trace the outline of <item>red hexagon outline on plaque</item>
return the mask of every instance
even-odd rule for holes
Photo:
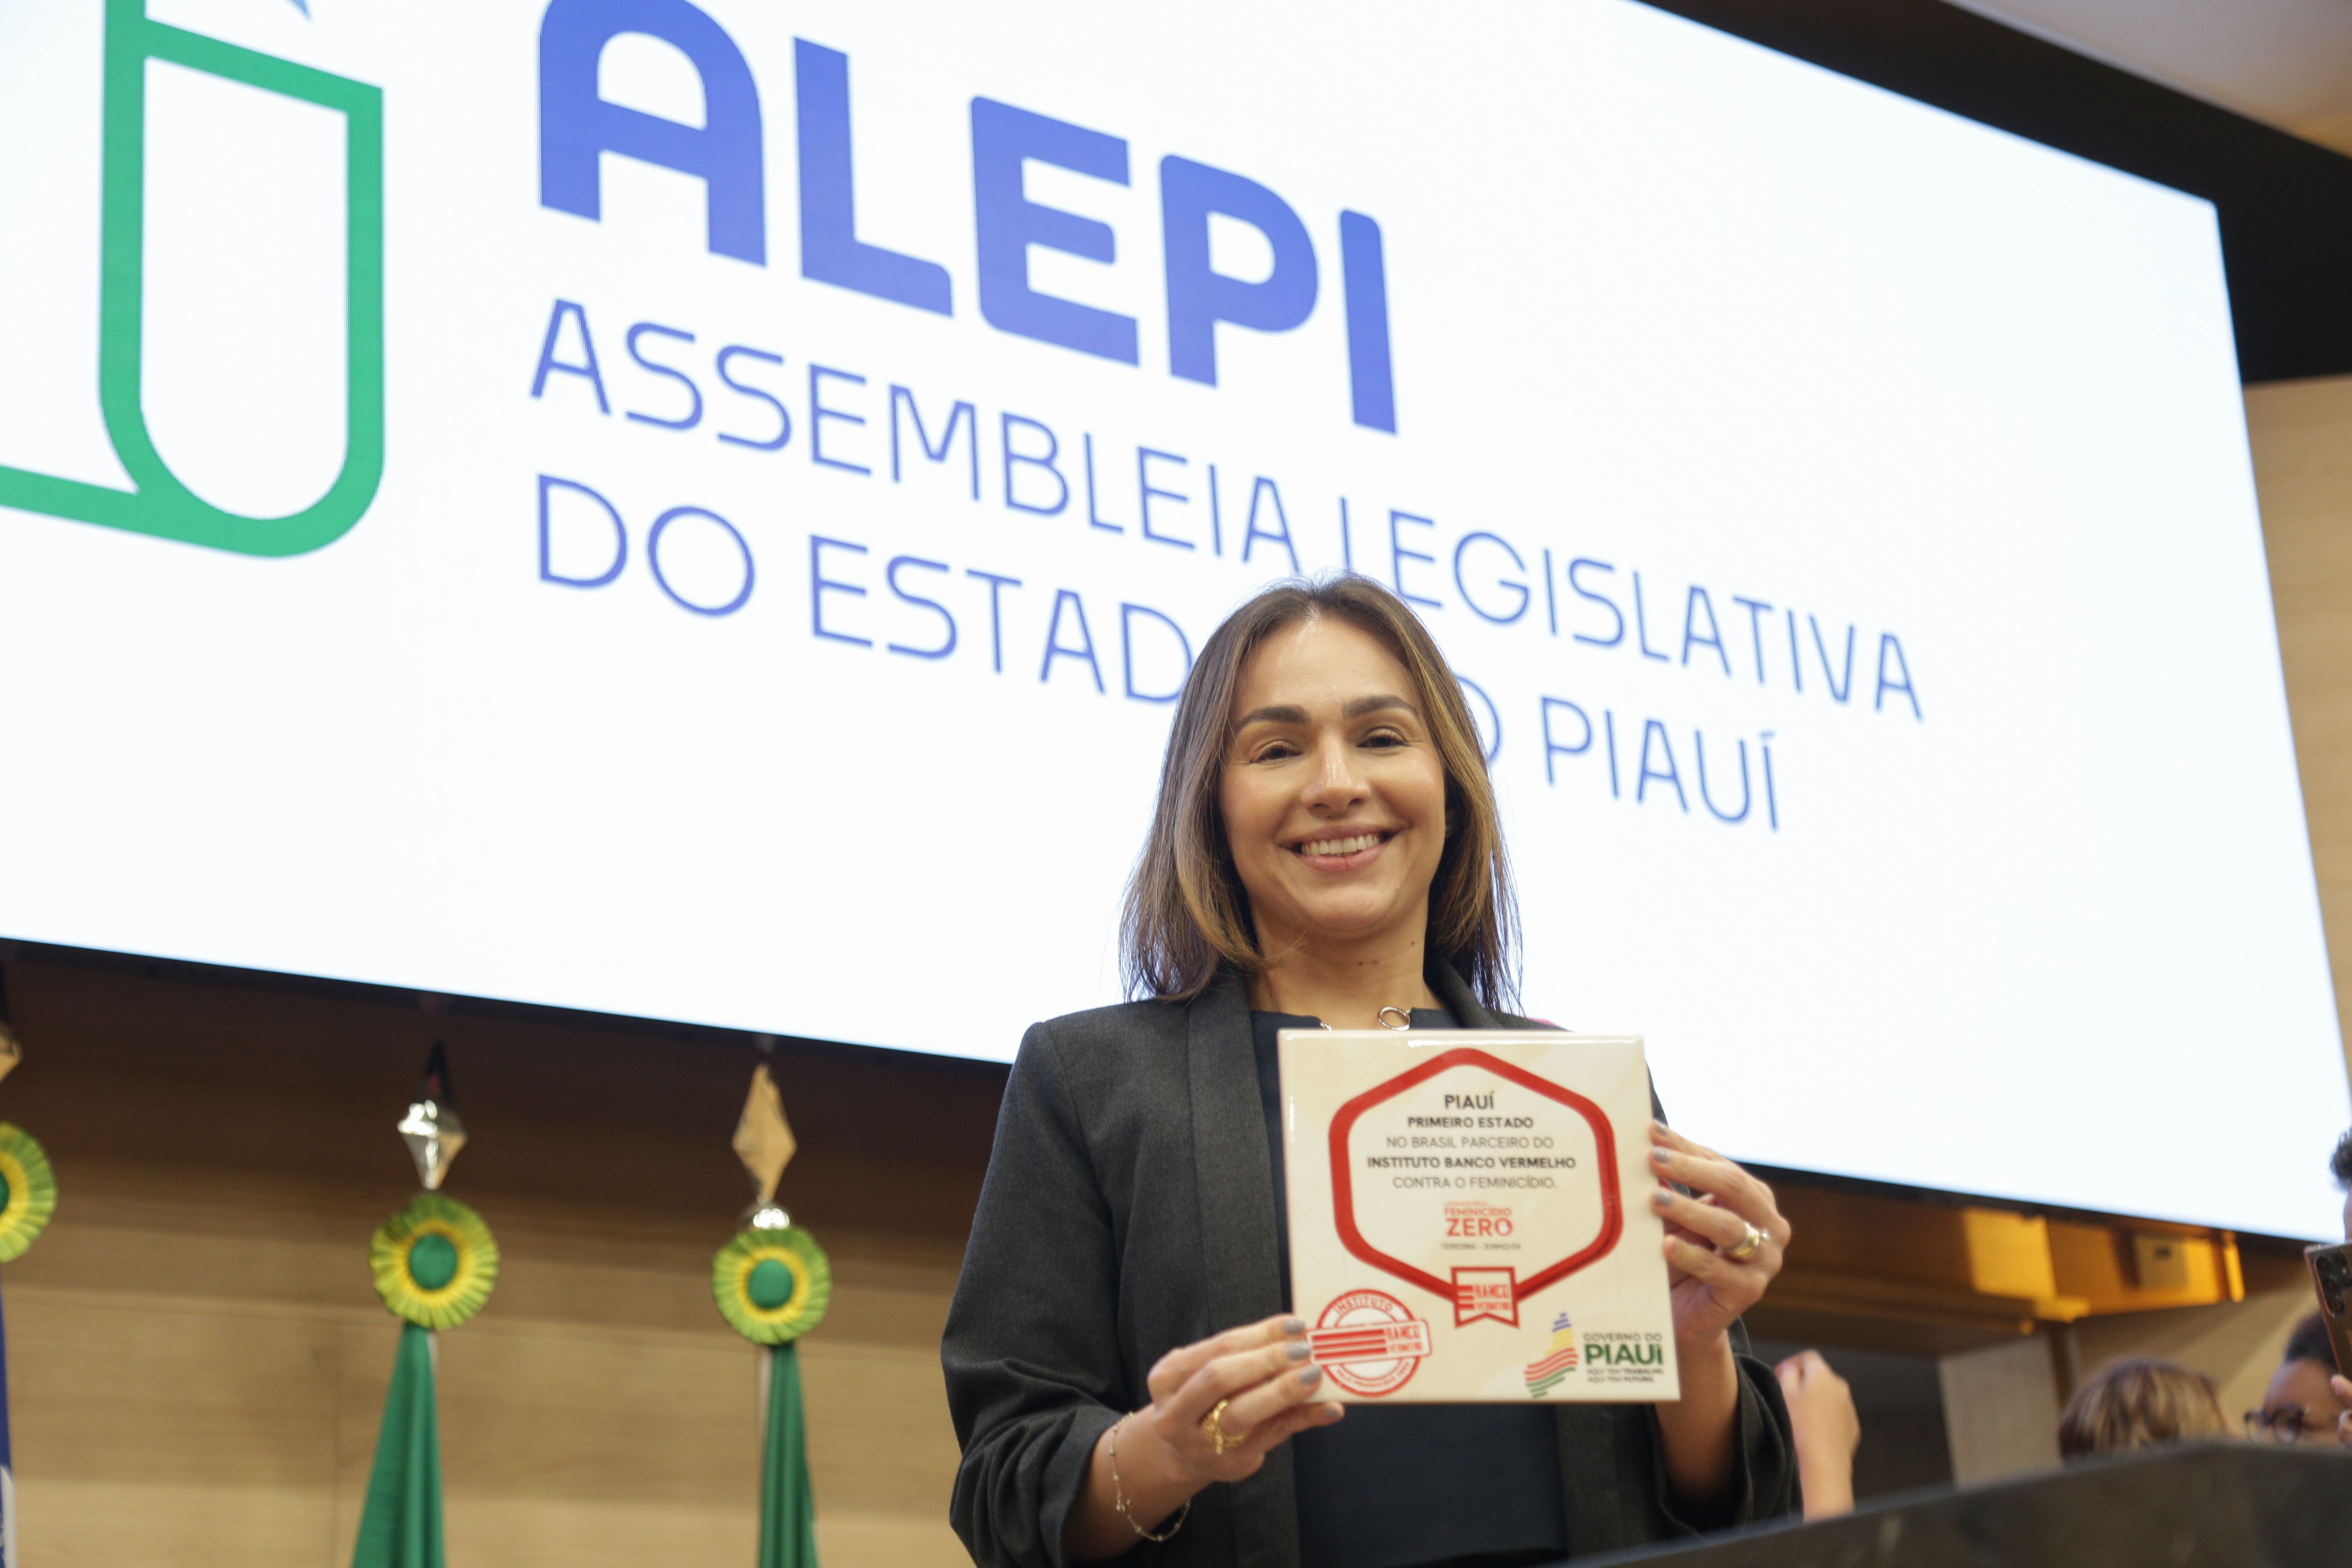
[[[1329,1135],[1335,1226],[1345,1248],[1360,1260],[1451,1301],[1456,1295],[1454,1286],[1373,1247],[1356,1226],[1347,1149],[1351,1127],[1368,1110],[1454,1067],[1476,1066],[1564,1105],[1581,1115],[1595,1133],[1604,1219],[1597,1239],[1574,1255],[1522,1280],[1515,1277],[1514,1301],[1520,1301],[1603,1257],[1622,1238],[1623,1220],[1613,1133],[1609,1119],[1593,1101],[1475,1047],[1452,1048],[1346,1102],[1333,1119]]]

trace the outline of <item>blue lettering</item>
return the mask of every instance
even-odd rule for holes
[[[1484,619],[1496,624],[1513,624],[1524,616],[1531,600],[1530,591],[1522,581],[1498,577],[1497,584],[1517,594],[1517,605],[1508,614],[1492,614],[1478,604],[1462,579],[1464,554],[1474,542],[1484,541],[1500,547],[1510,558],[1516,570],[1524,572],[1524,563],[1513,547],[1498,536],[1488,532],[1473,532],[1463,537],[1454,552],[1453,568],[1457,588],[1465,603]]]
[[[1116,259],[1116,232],[1106,223],[1033,202],[1025,196],[1024,162],[1032,159],[1124,186],[1129,182],[1127,143],[1123,140],[983,98],[972,100],[971,114],[980,309],[984,320],[1000,330],[1129,364],[1139,363],[1136,320],[1036,291],[1030,287],[1028,248],[1039,246],[1108,265]]]
[[[1392,579],[1398,595],[1407,603],[1433,608],[1443,606],[1440,601],[1414,595],[1405,587],[1402,578],[1402,562],[1409,559],[1426,563],[1434,563],[1434,556],[1402,547],[1399,531],[1401,523],[1409,523],[1434,529],[1433,520],[1391,509],[1390,515]]]
[[[862,585],[826,578],[823,573],[822,552],[826,548],[845,550],[863,555],[868,552],[865,545],[811,534],[810,539],[810,562],[812,628],[814,636],[871,648],[871,639],[828,628],[824,621],[822,600],[825,592],[835,592],[862,597],[866,596],[866,589]]]
[[[905,602],[928,609],[938,616],[942,623],[944,638],[936,648],[925,648],[892,642],[887,645],[889,652],[927,659],[942,659],[950,656],[957,646],[957,629],[951,614],[939,602],[909,592],[898,582],[898,573],[903,566],[948,574],[951,570],[946,563],[907,555],[892,558],[886,569],[886,580],[893,594]]]
[[[1171,703],[1180,696],[1192,667],[1192,657],[1188,639],[1178,623],[1165,614],[1144,605],[1122,603],[1120,608],[1122,657],[1126,696],[1132,700],[1153,703]],[[1162,693],[1151,693],[1138,689],[1135,681],[1135,662],[1131,632],[1132,617],[1138,614],[1157,620],[1174,635],[1182,656],[1183,672],[1170,689]]]
[[[1900,690],[1914,708],[1916,721],[1923,718],[1899,643],[1893,633],[1882,634],[1877,669],[1877,689],[1874,703],[1874,710],[1880,710],[1885,695],[1890,690]],[[1886,672],[1890,653],[1902,679],[1890,680]]]
[[[1702,586],[1692,584],[1686,596],[1685,626],[1680,661],[1686,668],[1694,647],[1712,647],[1717,654],[1727,679],[1731,676],[1731,668],[1708,595]],[[1696,629],[1698,617],[1705,616],[1706,629],[1705,635],[1699,635]]]
[[[1123,526],[1099,517],[1097,503],[1097,495],[1091,433],[1082,434],[1083,462],[1087,500],[1087,513],[1090,526],[1108,531],[1124,532]]]
[[[752,593],[755,575],[753,559],[747,542],[730,522],[716,513],[699,507],[679,506],[659,515],[648,533],[646,549],[648,564],[661,591],[679,606],[698,615],[714,617],[729,616],[741,608]],[[686,518],[700,518],[717,525],[733,542],[742,560],[742,585],[731,599],[718,605],[704,605],[687,598],[671,584],[662,568],[660,552],[662,541],[672,523]]]
[[[1301,568],[1286,520],[1286,516],[1276,482],[1268,477],[1257,476],[1254,482],[1241,560],[1245,564],[1249,563],[1255,542],[1261,537],[1281,544],[1290,558],[1292,574],[1297,574]],[[1279,531],[1262,529],[1259,524],[1261,500],[1270,500]]]
[[[559,298],[554,303],[533,381],[531,397],[541,399],[550,373],[559,372],[582,376],[593,384],[601,413],[609,416],[610,408],[583,306]],[[581,363],[568,363],[556,358],[562,325],[566,319],[576,321],[584,358]]]
[[[715,362],[718,377],[734,392],[766,402],[775,416],[778,427],[774,437],[761,441],[720,431],[718,437],[721,442],[768,451],[780,450],[789,442],[793,425],[787,409],[780,398],[761,388],[737,381],[730,373],[730,362],[736,358],[747,358],[780,367],[785,363],[783,357],[741,345],[730,345],[719,352]]]
[[[691,332],[642,321],[630,327],[625,343],[633,361],[649,373],[673,380],[683,386],[690,398],[689,407],[682,418],[671,419],[632,410],[625,415],[628,420],[676,430],[688,430],[701,423],[704,403],[698,387],[689,376],[676,368],[647,360],[641,350],[640,340],[646,336],[658,336],[692,344],[696,340]]]
[[[1811,626],[1813,642],[1822,663],[1824,677],[1833,700],[1840,703],[1845,703],[1851,695],[1855,629],[1851,624],[1847,633],[1843,679],[1832,670],[1816,616],[1808,614],[1807,619]]]
[[[1053,663],[1056,658],[1076,658],[1087,662],[1098,695],[1106,691],[1098,666],[1080,595],[1073,590],[1058,589],[1051,620],[1039,679],[1042,683],[1049,681]],[[1060,640],[1065,607],[1074,612],[1079,641],[1076,646],[1064,645]]]
[[[1599,647],[1612,647],[1622,643],[1625,624],[1622,611],[1605,595],[1584,587],[1578,577],[1580,569],[1589,567],[1613,574],[1613,565],[1585,558],[1579,558],[1570,563],[1567,570],[1567,578],[1572,592],[1587,600],[1600,605],[1612,614],[1613,625],[1612,633],[1605,639],[1579,632],[1572,633],[1573,640]]]
[[[959,400],[951,405],[950,416],[936,447],[931,445],[912,390],[895,384],[889,388],[891,402],[891,468],[894,483],[901,480],[900,427],[899,410],[902,401],[913,426],[919,446],[929,461],[945,463],[960,424],[964,426],[968,447],[971,499],[976,502],[980,498],[980,472],[978,464],[976,408],[970,402]]]
[[[1766,684],[1765,658],[1760,628],[1760,616],[1771,613],[1773,607],[1770,604],[1756,601],[1735,595],[1732,602],[1748,610],[1750,617],[1752,641],[1756,663],[1757,682],[1760,686]]]
[[[1312,312],[1318,291],[1318,267],[1310,238],[1294,211],[1269,189],[1242,176],[1171,155],[1160,165],[1171,368],[1175,376],[1216,385],[1215,325],[1220,321],[1266,332],[1286,331],[1303,323]],[[1273,269],[1265,279],[1251,282],[1215,272],[1211,264],[1209,218],[1213,212],[1248,223],[1265,236],[1274,255]]]
[[[1540,721],[1548,786],[1555,783],[1553,757],[1560,755],[1581,755],[1589,751],[1594,740],[1594,729],[1586,711],[1573,702],[1543,695],[1540,700]],[[1583,729],[1582,738],[1576,745],[1564,745],[1555,740],[1551,728],[1552,711],[1556,708],[1575,715]]]
[[[1637,804],[1645,802],[1647,784],[1654,779],[1672,784],[1683,811],[1687,815],[1687,802],[1672,753],[1670,739],[1664,724],[1654,720],[1646,720],[1641,755],[1641,770],[1637,784]],[[1654,738],[1666,761],[1663,772],[1652,768],[1652,742]]]
[[[1155,498],[1181,504],[1188,504],[1190,497],[1182,493],[1156,488],[1151,482],[1148,466],[1154,459],[1189,467],[1189,459],[1178,455],[1139,447],[1137,462],[1139,496],[1139,528],[1144,538],[1189,550],[1196,549],[1192,541],[1155,531],[1152,524],[1151,503]]]
[[[1001,416],[1000,436],[1003,458],[1003,481],[1006,508],[1047,516],[1057,515],[1068,506],[1071,488],[1055,463],[1059,450],[1057,436],[1042,422],[1007,412]],[[1058,499],[1049,507],[1021,500],[1015,490],[1013,469],[1016,464],[1042,468],[1055,480]],[[1015,425],[1045,435],[1047,448],[1043,455],[1023,454],[1014,449],[1011,438]]]
[[[1703,733],[1695,730],[1695,744],[1698,782],[1703,802],[1710,813],[1723,822],[1735,824],[1745,819],[1749,811],[1751,804],[1748,758],[1744,738],[1738,742],[1742,794],[1741,804],[1738,814],[1726,814],[1715,805],[1708,790]]]
[[[586,485],[542,474],[538,476],[539,573],[541,581],[582,588],[598,588],[613,583],[621,574],[627,560],[627,533],[619,513],[608,500]],[[553,571],[551,556],[550,493],[556,489],[569,490],[586,497],[601,509],[613,526],[614,548],[610,564],[599,574],[589,577],[568,575]]]
[[[809,370],[810,429],[812,459],[814,463],[870,476],[871,470],[866,466],[825,454],[823,444],[823,424],[829,419],[862,426],[866,423],[864,416],[824,405],[822,401],[822,383],[824,378],[832,378],[860,385],[866,384],[864,376],[811,363]]]
[[[847,55],[796,37],[795,53],[798,127],[802,272],[807,278],[942,315],[951,314],[951,285],[946,269],[936,263],[862,242],[856,236],[854,163]]]
[[[700,178],[706,186],[708,250],[759,265],[765,265],[763,132],[756,85],[743,57],[719,25],[686,0],[553,0],[543,16],[540,41],[541,202],[546,207],[601,221],[600,154],[608,152]],[[606,43],[622,33],[641,33],[669,43],[688,57],[702,83],[705,125],[688,126],[604,101],[597,90],[598,67]]]
[[[1650,649],[1646,640],[1646,616],[1640,572],[1632,573],[1633,586],[1633,599],[1636,614],[1637,645],[1642,656],[1663,662],[1669,662],[1670,656],[1664,652]]]
[[[966,576],[989,583],[992,669],[996,673],[1003,674],[1001,592],[1006,585],[1017,588],[1023,585],[1021,580],[992,574],[976,569],[967,568]]]
[[[1397,431],[1381,231],[1372,217],[1343,210],[1339,222],[1353,420],[1355,424],[1393,434]]]

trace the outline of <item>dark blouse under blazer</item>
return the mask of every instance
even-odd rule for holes
[[[947,1394],[962,1455],[951,1500],[951,1523],[981,1568],[1062,1568],[1062,1533],[1100,1436],[1120,1414],[1148,1405],[1147,1371],[1169,1350],[1282,1310],[1271,1166],[1244,988],[1229,977],[1188,1004],[1140,1002],[1071,1015],[1030,1028],[1009,1076],[991,1159],[941,1348]],[[1654,1415],[1645,1405],[1573,1404],[1558,1407],[1569,1542],[1579,1556],[1696,1533],[1668,1495]],[[1142,1543],[1129,1560],[1182,1568],[1299,1568],[1291,1454],[1278,1447],[1255,1476],[1200,1493],[1184,1525],[1164,1547]],[[1748,1353],[1744,1328],[1733,1328],[1741,1386],[1737,1422],[1735,1500],[1715,1527],[1791,1513],[1798,1504],[1789,1418],[1773,1372]],[[1465,1028],[1539,1027],[1480,1005],[1452,969],[1433,962],[1429,984]]]

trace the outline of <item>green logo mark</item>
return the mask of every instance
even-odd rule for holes
[[[0,505],[259,556],[291,556],[321,548],[347,533],[366,511],[382,480],[384,441],[382,95],[379,89],[149,20],[143,0],[108,0],[104,93],[100,359],[100,406],[112,446],[135,488],[126,492],[0,465]],[[150,437],[142,400],[145,77],[152,58],[340,111],[346,117],[347,267],[346,283],[347,418],[344,464],[337,479],[320,501],[291,516],[266,519],[229,513],[199,499],[169,470]]]

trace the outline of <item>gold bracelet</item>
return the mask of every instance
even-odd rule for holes
[[[1114,1484],[1114,1508],[1139,1539],[1154,1542],[1163,1542],[1171,1538],[1181,1527],[1189,1514],[1191,1499],[1186,1500],[1170,1525],[1162,1531],[1155,1533],[1138,1523],[1132,1514],[1125,1493],[1117,1458],[1117,1434],[1127,1417],[1123,1414],[1109,1431],[1108,1451]]]

